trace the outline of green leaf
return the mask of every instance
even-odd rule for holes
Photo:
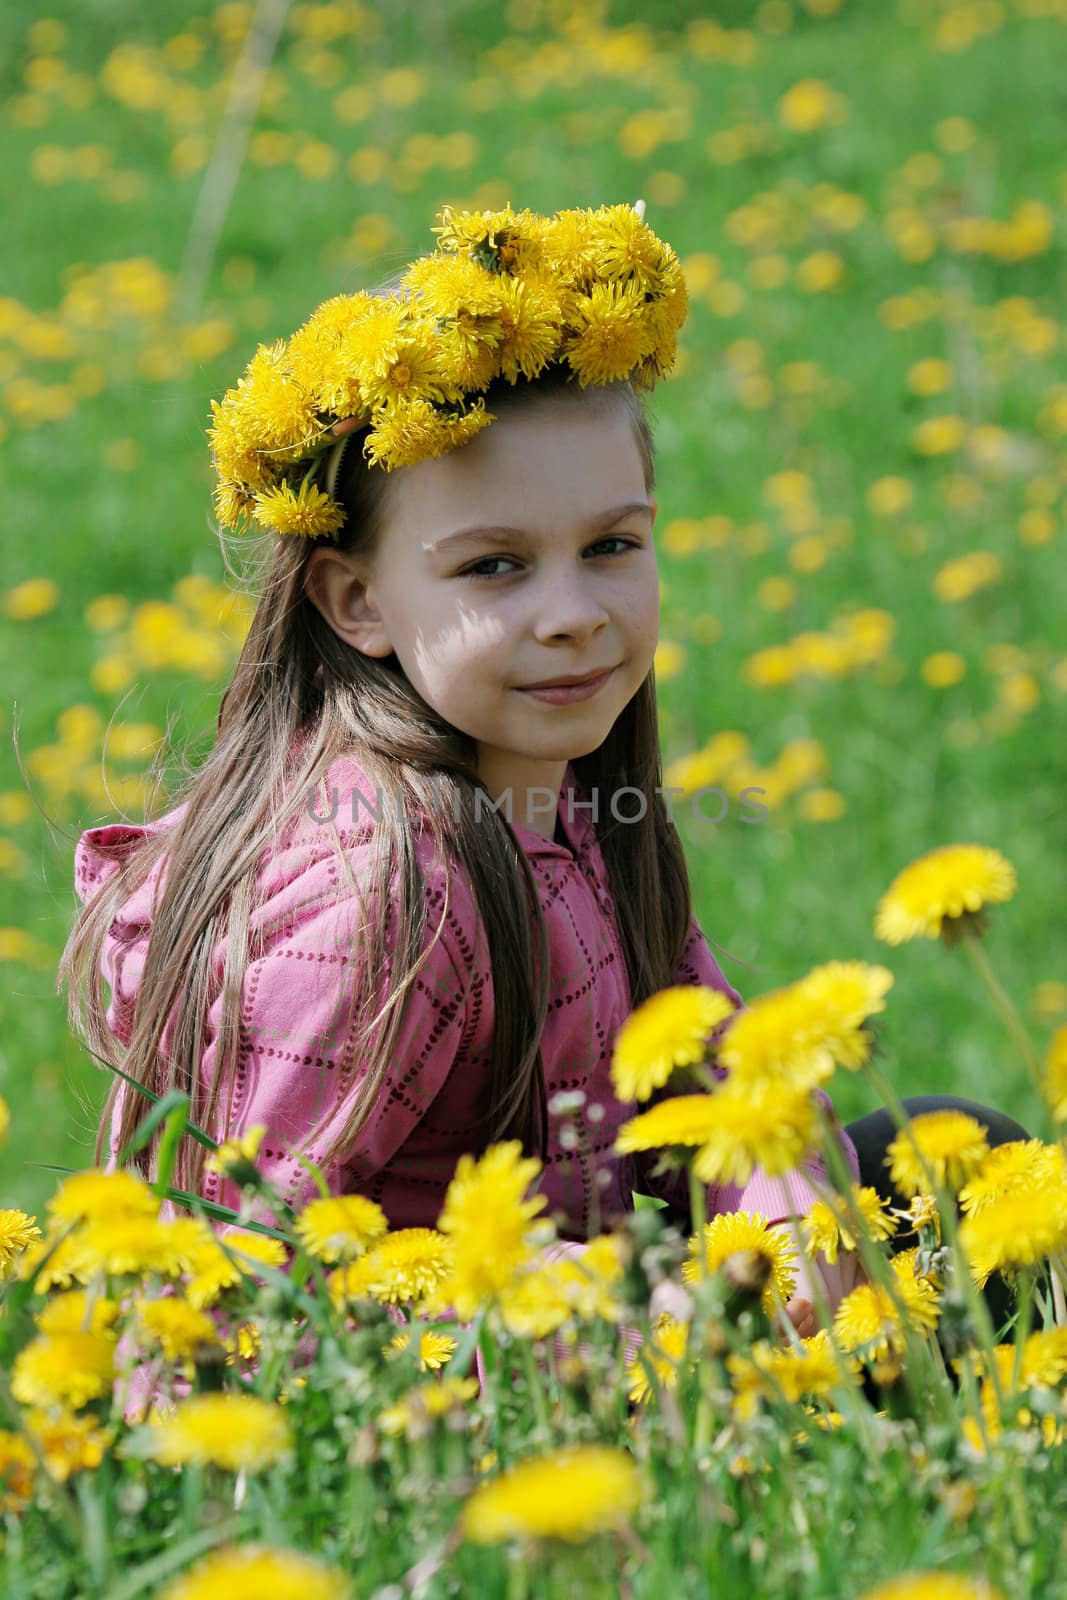
[[[163,1097],[157,1094],[142,1083],[91,1050],[86,1051],[101,1065],[121,1078],[145,1098],[154,1103],[158,1103]],[[210,1150],[218,1149],[218,1141],[190,1120],[187,1124],[187,1130],[193,1138]],[[172,1090],[167,1093],[179,1093],[180,1091]]]
[[[166,1117],[163,1134],[161,1138],[157,1162],[158,1174],[153,1186],[154,1191],[162,1197],[170,1183],[177,1155],[179,1142],[188,1124],[189,1097],[181,1095]],[[169,1095],[158,1106],[152,1115],[157,1117],[165,1105]]]
[[[190,1105],[189,1096],[176,1089],[171,1089],[163,1097],[153,1097],[155,1106],[117,1155],[117,1166],[123,1167],[133,1153],[147,1145],[158,1125],[168,1119],[178,1108],[185,1112]]]
[[[168,1545],[161,1554],[143,1564],[107,1590],[107,1600],[134,1600],[148,1590],[155,1591],[163,1580],[182,1570],[196,1557],[216,1546],[236,1539],[242,1524],[242,1518],[233,1517],[206,1529],[202,1529],[187,1539]]]

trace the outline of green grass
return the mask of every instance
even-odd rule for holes
[[[835,957],[882,961],[896,974],[885,1020],[886,1066],[900,1094],[948,1090],[997,1105],[1044,1133],[1035,1093],[962,955],[923,942],[891,952],[872,935],[874,905],[899,868],[936,844],[972,840],[1001,848],[1019,870],[1019,895],[994,915],[988,952],[1042,1049],[1064,1012],[1034,997],[1038,983],[1065,982],[1063,799],[1067,777],[1062,620],[1067,602],[1061,509],[1048,544],[1029,546],[1016,533],[1032,473],[982,479],[977,510],[950,509],[938,488],[952,465],[914,455],[908,440],[917,421],[944,412],[1008,429],[1062,485],[1064,442],[1037,425],[1061,356],[1017,357],[999,379],[967,314],[891,333],[877,315],[886,299],[926,285],[982,308],[1019,295],[1055,322],[1065,291],[1062,24],[1007,5],[1003,25],[961,53],[932,49],[929,33],[885,5],[852,4],[823,20],[796,6],[790,31],[753,32],[759,51],[745,67],[697,58],[674,6],[609,6],[610,26],[646,19],[656,72],[582,75],[572,45],[562,79],[533,94],[506,83],[495,107],[471,110],[465,87],[484,76],[480,53],[505,37],[508,19],[496,5],[387,7],[375,0],[380,35],[340,41],[341,80],[325,90],[308,81],[290,33],[274,64],[284,94],[259,124],[332,142],[341,156],[334,178],[313,182],[287,166],[244,165],[201,313],[233,320],[232,347],[162,383],[138,376],[136,327],[86,337],[79,359],[103,363],[106,386],[61,422],[26,428],[12,414],[9,370],[0,387],[5,492],[4,587],[47,574],[59,584],[58,606],[37,620],[3,624],[3,791],[22,789],[12,734],[25,754],[54,740],[56,717],[72,703],[114,708],[88,678],[99,648],[83,617],[96,594],[163,599],[185,573],[223,574],[209,525],[208,401],[235,381],[256,342],[287,334],[327,295],[373,283],[428,247],[438,206],[494,198],[544,211],[647,197],[648,219],[683,258],[710,251],[748,299],[734,316],[716,316],[698,294],[682,339],[688,365],[655,394],[660,522],[719,514],[769,528],[765,551],[748,555],[742,540],[682,558],[664,554],[664,637],[685,647],[684,669],[661,686],[665,759],[683,756],[724,728],[746,733],[756,762],[769,765],[789,738],[819,739],[846,811],[836,823],[809,823],[791,798],[761,826],[698,827],[680,810],[698,912],[731,980],[749,997]],[[218,127],[221,56],[205,5],[60,4],[48,12],[70,28],[65,60],[90,83],[90,104],[73,110],[51,94],[44,126],[21,126],[26,23],[10,11],[0,23],[0,109],[7,149],[0,185],[6,236],[4,293],[41,315],[59,306],[71,266],[148,256],[170,275],[179,268],[200,181],[168,167],[176,137]],[[52,818],[7,827],[24,864],[0,880],[0,925],[28,930],[46,952],[36,964],[8,964],[0,1007],[0,1085],[14,1122],[0,1165],[3,1204],[39,1207],[53,1186],[41,1163],[85,1164],[104,1082],[67,1031],[53,971],[74,913],[70,858],[79,830],[109,818],[83,800],[35,787]],[[885,227],[907,158],[937,148],[934,129],[950,115],[971,118],[980,135],[915,202],[921,208],[1009,218],[1019,200],[1042,199],[1055,216],[1051,248],[1017,264],[938,249],[920,264],[902,260]],[[729,219],[761,193],[825,182],[862,197],[868,210],[858,229],[781,246],[791,265],[825,244],[845,260],[844,286],[824,295],[752,288]],[[850,677],[761,690],[743,680],[750,654],[862,606],[888,610],[897,625],[889,660]],[[175,77],[204,89],[202,120],[179,130],[162,111],[118,104],[100,84],[100,66],[123,40],[153,48],[190,27],[209,42],[200,65]],[[842,518],[852,533],[815,574],[792,572],[788,536],[762,491],[770,475],[789,466],[811,476],[822,525]],[[800,421],[779,403],[752,411],[739,402],[729,347],[756,339],[772,376],[787,362],[815,361],[836,392]],[[347,176],[348,155],[373,142],[396,164],[411,134],[456,131],[478,140],[470,170],[431,170],[402,192]],[[221,688],[174,677],[146,679],[120,714],[207,734]],[[108,199],[95,181],[34,182],[35,150],[105,146],[115,168],[140,175],[145,193],[133,204]],[[997,734],[985,721],[999,690],[985,653],[995,643],[1026,651],[1041,695],[1038,705]],[[850,102],[843,124],[801,136],[782,128],[775,111],[783,91],[809,75],[822,78]],[[958,606],[939,601],[930,584],[942,561],[980,547],[1002,557],[1005,580]],[[620,151],[616,132],[640,108],[689,103],[690,134],[636,160]],[[765,151],[726,167],[708,159],[705,138],[746,118],[768,130]],[[894,524],[867,511],[866,488],[887,473],[911,479],[916,503]],[[381,104],[381,73],[410,64],[427,69],[427,93],[410,108]],[[945,395],[920,400],[905,383],[912,361],[945,355],[957,375]],[[331,109],[339,89],[360,82],[375,90],[377,108],[367,124],[343,125]],[[969,667],[958,687],[929,689],[919,671],[925,656],[956,649]],[[389,242],[361,258],[343,245],[366,213],[388,219]],[[871,1090],[841,1073],[830,1089],[845,1120],[873,1108]],[[795,577],[796,604],[776,614],[758,604],[759,583],[779,573]],[[60,382],[73,363],[19,359],[22,373]],[[129,472],[107,466],[108,446],[133,439],[141,458]],[[676,205],[653,199],[658,173],[678,173],[686,189]],[[600,117],[596,141],[575,143],[573,116]],[[708,612],[722,624],[718,643],[701,643],[694,620]],[[715,11],[735,27],[755,13],[738,6]],[[981,730],[973,745],[953,742],[966,718]],[[163,345],[179,337],[170,321],[152,337]]]

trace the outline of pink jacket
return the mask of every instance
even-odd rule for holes
[[[360,906],[337,869],[331,832],[304,809],[262,858],[240,1017],[240,1056],[225,1123],[209,1130],[217,1139],[266,1124],[259,1163],[296,1207],[317,1195],[312,1181],[292,1157],[289,1145],[303,1146],[319,1117],[328,1119],[306,1151],[316,1160],[360,1076],[345,1018],[350,965]],[[548,1095],[581,1089],[586,1100],[575,1118],[578,1148],[566,1149],[552,1115],[541,1183],[564,1240],[582,1241],[597,1233],[614,1213],[633,1211],[633,1191],[656,1195],[688,1210],[685,1172],[652,1178],[655,1157],[617,1156],[612,1149],[620,1125],[642,1108],[616,1098],[609,1073],[614,1039],[632,1004],[603,858],[571,765],[567,766],[558,815],[566,846],[519,825],[513,828],[539,885],[550,950],[550,1003],[541,1043]],[[360,1192],[379,1202],[394,1228],[435,1225],[458,1157],[480,1148],[476,1128],[493,1025],[492,973],[469,887],[454,874],[451,907],[440,941],[419,975],[403,1022],[393,1069],[353,1150],[325,1170],[331,1193]],[[107,1022],[119,1041],[128,1041],[164,858],[146,884],[122,906],[108,933],[102,968],[112,993]],[[803,1170],[775,1179],[757,1170],[748,1183],[708,1189],[708,1216],[739,1209],[761,1211],[771,1222],[805,1211],[816,1196]],[[143,835],[176,824],[184,807],[144,826],[113,824],[84,831],[75,852],[75,887],[84,903]],[[358,883],[373,829],[373,787],[353,757],[332,767],[328,786],[338,794],[337,830]],[[714,987],[740,1008],[742,998],[724,977],[694,916],[673,982]],[[443,904],[444,868],[421,832],[417,847],[425,881],[429,945]],[[222,996],[211,1005],[209,1041],[200,1067],[205,1084],[211,1079]],[[205,1197],[236,1206],[238,1196],[230,1184],[208,1176]],[[859,1181],[855,1148],[842,1130],[840,1141],[852,1176]],[[221,988],[222,944],[214,952],[216,979]],[[807,1171],[823,1177],[822,1160],[813,1156]]]

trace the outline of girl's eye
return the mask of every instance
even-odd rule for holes
[[[485,572],[480,569],[492,566],[500,562],[510,562],[513,558],[501,556],[497,557],[485,558],[460,572],[458,576],[466,578],[486,578],[490,579],[507,574]],[[626,550],[641,548],[637,542],[617,536],[611,536],[596,543],[589,548],[596,551],[607,545],[621,545],[623,550],[613,553],[622,555]]]

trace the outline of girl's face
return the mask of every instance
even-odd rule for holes
[[[580,399],[504,413],[461,449],[391,474],[378,553],[368,564],[323,546],[309,564],[308,593],[338,635],[369,656],[384,657],[393,652],[414,688],[445,720],[477,741],[479,776],[495,799],[512,788],[512,818],[550,836],[556,810],[535,799],[540,821],[527,814],[527,788],[542,787],[558,797],[566,763],[599,747],[652,668],[659,624],[659,579],[652,532],[658,503],[645,490],[641,458],[625,408]],[[610,677],[591,698],[554,705],[525,692],[525,686],[609,669]]]

